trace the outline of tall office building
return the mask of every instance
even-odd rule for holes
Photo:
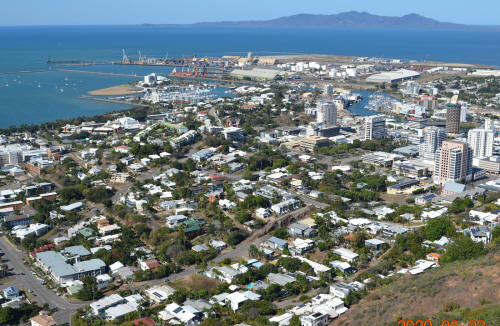
[[[442,143],[446,138],[446,134],[445,129],[433,126],[428,127],[424,128],[423,132],[423,136],[424,140],[419,146],[419,155],[423,158],[433,160],[436,151],[441,147]]]
[[[467,143],[451,140],[445,140],[442,144],[441,149],[437,150],[435,156],[434,178],[434,182],[438,184],[444,184],[448,181],[461,181],[470,180],[472,177],[472,150],[468,147]]]
[[[364,140],[370,140],[374,139],[383,138],[386,136],[386,128],[385,124],[386,120],[385,116],[381,115],[376,115],[370,116],[365,117],[362,131]]]
[[[493,153],[494,141],[494,135],[493,131],[484,129],[474,129],[470,130],[469,129],[467,142],[473,152],[473,157],[480,158],[491,157]]]
[[[484,129],[493,131],[494,132],[496,131],[495,122],[490,118],[486,118],[484,121]]]
[[[447,104],[446,111],[446,131],[447,133],[458,134],[460,131],[460,127],[461,109],[459,105],[455,104]]]
[[[322,101],[318,104],[317,111],[317,122],[320,123],[327,125],[336,125],[337,119],[337,111],[336,107],[333,102],[329,101]]]

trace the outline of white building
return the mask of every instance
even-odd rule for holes
[[[344,248],[339,248],[335,250],[334,249],[333,253],[341,257],[341,259],[342,259],[348,262],[354,262],[358,259],[359,255],[356,253],[348,249]]]
[[[271,206],[271,210],[278,215],[280,215],[296,209],[300,207],[300,201],[296,199],[289,199],[273,205]]]
[[[433,126],[425,127],[423,133],[424,137],[424,142],[419,145],[419,155],[423,158],[433,160],[436,150],[441,147],[442,142],[446,139],[446,133],[445,129]]]
[[[249,300],[255,301],[260,300],[260,295],[250,291],[246,291],[244,292],[235,292],[230,294],[226,296],[225,301],[230,304],[232,311],[236,311],[240,308],[243,303]]]
[[[491,157],[493,153],[494,141],[494,132],[490,130],[482,129],[473,129],[468,131],[468,139],[467,141],[469,145],[473,152],[473,158],[480,158]]]
[[[308,314],[300,316],[301,325],[304,326],[324,326],[328,324],[329,320],[329,316],[330,315],[319,312],[315,312],[315,313]]]
[[[14,227],[12,233],[18,238],[22,240],[28,236],[30,235],[34,235],[38,237],[48,232],[48,231],[50,227],[45,224],[35,223],[30,225],[28,226],[30,227]]]
[[[408,81],[406,85],[406,93],[412,95],[419,95],[420,91],[420,85],[418,82],[414,81]]]
[[[337,121],[337,111],[336,107],[333,102],[329,101],[322,101],[318,103],[316,118],[317,116],[317,122],[320,123],[327,125],[335,125]]]
[[[386,136],[386,128],[385,124],[386,120],[385,116],[381,115],[376,115],[370,116],[365,117],[362,131],[363,133],[362,135],[364,140],[370,140],[374,139],[383,138]]]

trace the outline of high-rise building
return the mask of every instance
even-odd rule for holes
[[[445,140],[442,144],[441,149],[437,150],[435,156],[434,178],[434,182],[438,184],[443,184],[449,181],[461,181],[470,180],[472,177],[472,150],[468,147],[467,143],[451,140]]]
[[[365,117],[362,131],[364,140],[368,140],[380,138],[384,138],[386,135],[386,128],[385,124],[386,120],[385,116],[381,115],[376,115],[370,116]]]
[[[466,122],[467,120],[467,112],[468,106],[465,104],[461,104],[460,107],[460,122]]]
[[[493,131],[494,132],[496,131],[495,122],[490,118],[486,118],[484,122],[484,129]]]
[[[323,93],[325,95],[333,95],[334,91],[334,89],[333,85],[329,84],[325,84],[324,86]]]
[[[406,93],[409,94],[414,95],[418,95],[420,92],[420,85],[418,82],[412,81],[408,81],[406,85]]]
[[[460,128],[461,108],[456,104],[447,104],[446,111],[446,132],[448,133],[457,134],[460,132]]]
[[[423,136],[424,140],[419,146],[419,155],[423,158],[433,160],[436,151],[441,147],[442,143],[446,138],[446,134],[445,129],[433,126],[430,126],[423,129]]]
[[[318,104],[317,113],[317,122],[320,123],[327,125],[335,125],[337,121],[337,111],[336,107],[333,102],[329,101],[322,101]]]
[[[494,141],[494,135],[493,131],[484,129],[474,129],[470,130],[469,129],[467,142],[473,152],[473,157],[480,158],[491,157],[493,153]]]
[[[419,104],[425,107],[427,110],[432,111],[433,111],[437,109],[437,100],[433,97],[427,95],[423,95],[420,99]]]

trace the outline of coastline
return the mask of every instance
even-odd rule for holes
[[[113,96],[130,95],[134,94],[143,93],[144,92],[142,88],[135,86],[134,86],[127,84],[124,84],[120,85],[104,88],[91,91],[88,92],[89,95],[96,96]]]

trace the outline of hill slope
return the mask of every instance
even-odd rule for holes
[[[205,22],[193,24],[195,26],[222,26],[245,27],[330,27],[353,28],[381,28],[414,29],[468,29],[472,26],[442,22],[416,14],[410,14],[399,17],[374,15],[366,12],[351,11],[337,14],[326,15],[304,14],[300,14],[282,17],[270,20],[254,21],[234,21],[212,22]]]
[[[498,322],[490,325],[500,325],[500,251],[498,247],[486,256],[473,260],[448,264],[441,267],[417,276],[404,276],[392,283],[370,293],[357,304],[352,306],[350,310],[330,325],[376,326],[383,325],[395,325],[399,319],[424,319],[432,319],[434,325],[441,325],[442,319],[459,318],[481,319],[486,318],[497,318]]]

